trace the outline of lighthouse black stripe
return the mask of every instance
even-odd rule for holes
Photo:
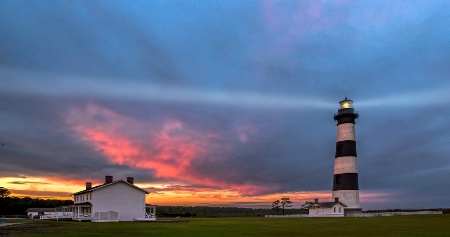
[[[336,149],[335,158],[339,157],[348,156],[352,156],[356,157],[357,156],[356,149],[356,141],[350,140],[346,140],[344,141],[340,141],[336,143]]]
[[[339,116],[335,117],[335,119],[338,123],[338,125],[346,123],[351,123],[355,124],[355,122],[356,118],[354,116],[350,116],[346,115],[344,116]]]
[[[345,173],[343,174],[335,174],[334,177],[333,187],[333,191],[344,190],[359,190],[358,179],[358,173]]]
[[[334,116],[334,121],[335,119],[338,123],[339,126],[339,124],[350,123],[355,123],[355,121],[359,116],[360,115],[356,112],[355,112],[353,108],[349,108],[345,109],[340,109]]]

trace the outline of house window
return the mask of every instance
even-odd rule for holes
[[[336,207],[334,207],[334,211],[332,212],[336,212]]]
[[[90,193],[90,200],[92,200],[92,193]]]
[[[341,207],[339,207],[339,213],[341,213]]]

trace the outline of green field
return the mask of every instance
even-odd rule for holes
[[[0,227],[0,236],[75,236],[79,237],[100,236],[156,236],[160,237],[167,236],[253,236],[364,236],[450,236],[450,215],[417,215],[411,216],[374,217],[366,218],[304,218],[282,219],[248,218],[187,218],[180,221],[152,223],[132,222],[109,223],[71,222],[64,222],[33,220],[12,220],[0,219],[0,221],[22,223],[18,225],[6,227]]]

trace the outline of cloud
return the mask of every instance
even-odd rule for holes
[[[259,184],[239,184],[239,180],[227,180],[223,177],[209,175],[196,168],[193,163],[200,163],[212,155],[212,151],[223,149],[223,145],[214,143],[205,136],[205,132],[190,126],[177,119],[163,121],[158,124],[146,123],[125,117],[99,105],[89,104],[83,108],[73,107],[65,117],[68,124],[82,141],[87,142],[97,151],[103,154],[110,163],[131,167],[151,170],[159,180],[173,180],[179,182],[186,182],[197,185],[218,186],[230,188],[246,195],[256,195],[270,191],[275,187],[266,188]],[[218,160],[219,164],[227,160]],[[222,174],[228,171],[221,171]]]
[[[27,184],[25,185],[32,184],[48,184],[50,183],[42,182],[26,181],[11,181],[13,182],[8,182],[8,184],[15,184],[22,185]]]
[[[358,102],[358,106],[362,108],[381,107],[403,107],[405,106],[414,107],[431,106],[429,105],[438,106],[444,105],[450,103],[450,88],[437,88],[435,89],[423,90],[411,93],[400,94],[393,96],[386,96],[378,98],[363,100]]]
[[[219,105],[223,106],[244,107],[267,109],[291,109],[314,108],[326,109],[336,107],[330,103],[320,98],[263,94],[251,92],[228,92],[203,89],[183,88],[149,83],[135,82],[130,82],[125,80],[113,81],[108,81],[103,78],[90,78],[34,72],[27,72],[0,68],[0,72],[7,78],[5,86],[0,89],[7,93],[13,91],[20,93],[51,96],[58,97],[84,97],[100,99],[108,99],[119,98],[127,100],[150,101],[159,101],[173,103],[193,103]],[[15,83],[21,83],[27,86],[17,88]],[[45,87],[41,87],[42,83],[49,84]],[[104,86],[107,81],[108,87]]]
[[[66,117],[68,123],[81,139],[85,140],[94,146],[94,149],[102,153],[113,163],[135,167],[145,168],[154,170],[157,177],[162,178],[175,178],[185,173],[189,166],[191,160],[196,158],[204,152],[205,142],[200,140],[195,140],[190,136],[185,135],[181,122],[174,120],[165,123],[156,128],[144,124],[129,118],[124,117],[105,108],[92,104],[88,104],[85,109],[73,108]],[[194,131],[186,131],[195,137]]]
[[[44,199],[68,199],[71,193],[67,192],[50,191],[30,190],[23,190],[11,189],[8,191],[11,191],[12,195],[20,197],[26,197],[24,196],[34,197],[38,197]]]

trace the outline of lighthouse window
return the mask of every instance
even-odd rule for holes
[[[340,175],[336,175],[335,178],[335,182],[336,184],[340,184],[341,180]]]
[[[337,154],[342,154],[343,146],[342,144],[337,144]]]

